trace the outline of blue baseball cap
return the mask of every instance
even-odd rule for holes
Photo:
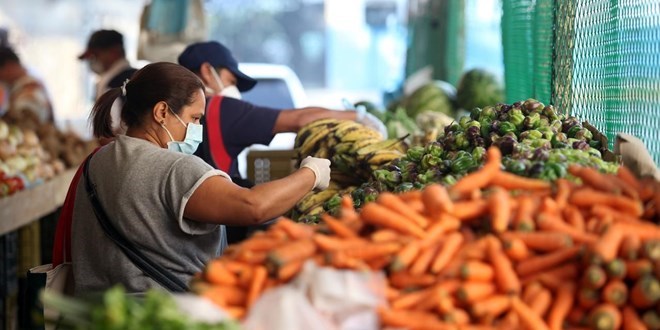
[[[221,67],[225,68],[234,74],[237,79],[237,88],[241,91],[247,91],[254,87],[257,81],[238,70],[238,63],[231,53],[231,51],[223,45],[215,41],[210,41],[191,44],[179,55],[178,60],[179,64],[194,72],[198,72],[205,61],[217,68]]]

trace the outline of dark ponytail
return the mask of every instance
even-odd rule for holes
[[[93,133],[97,138],[105,137],[106,138],[110,138],[114,137],[114,134],[112,126],[112,119],[111,112],[113,104],[117,98],[121,95],[121,88],[112,88],[102,95],[96,102],[93,108],[90,116],[92,121]]]

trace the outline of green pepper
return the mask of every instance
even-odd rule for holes
[[[435,169],[430,169],[428,170],[422,174],[418,174],[417,178],[417,182],[422,184],[426,184],[434,182],[436,177],[438,173]]]
[[[409,191],[414,189],[414,184],[411,182],[403,182],[394,189],[394,192],[400,193]]]
[[[592,147],[588,148],[590,149],[587,149],[588,154],[599,158],[602,157],[601,152],[599,150]]]
[[[378,181],[384,183],[388,186],[393,186],[401,182],[402,180],[402,176],[401,172],[385,170],[383,169],[378,169],[380,170],[375,170],[372,175]]]
[[[550,126],[550,122],[548,118],[543,115],[540,115],[540,117],[538,127],[541,128],[549,128]]]
[[[480,120],[480,133],[483,138],[488,138],[490,134],[490,128],[492,121],[493,120]]]
[[[552,121],[559,119],[558,115],[553,106],[551,105],[547,105],[549,106],[545,106],[542,112],[543,116],[544,115]]]
[[[421,162],[420,163],[422,169],[427,169],[436,166],[442,160],[438,157],[436,157],[430,154],[425,154],[422,158]]]
[[[539,178],[550,181],[554,181],[560,178],[565,177],[567,172],[565,167],[557,163],[551,162],[546,162],[543,170]]]
[[[588,129],[584,128],[582,128],[575,133],[575,138],[582,140],[589,141],[593,139],[593,135]]]
[[[557,146],[561,145],[563,146],[567,145],[567,141],[568,139],[565,133],[560,132],[555,134],[554,135],[551,140],[552,147],[555,148],[560,148]]]
[[[562,131],[562,124],[561,120],[560,120],[556,119],[558,120],[553,120],[550,124],[550,126],[554,133],[558,133]]]
[[[422,158],[424,154],[424,147],[420,146],[414,146],[416,147],[409,148],[406,154],[406,156],[410,161],[417,162],[421,161]]]
[[[497,117],[497,114],[494,107],[490,106],[488,106],[482,109],[479,117],[479,121],[481,121],[485,119],[492,121],[493,120]]]
[[[451,168],[453,173],[457,173],[464,174],[469,172],[477,167],[477,165],[472,156],[468,154],[469,155],[457,157],[452,163]]]
[[[435,157],[440,158],[442,157],[444,150],[442,146],[439,142],[435,141],[426,145],[425,149],[425,153],[428,155],[429,154]]]
[[[542,148],[551,149],[552,147],[551,143],[549,140],[545,139],[534,139],[536,140],[531,140],[531,147],[536,148]]]
[[[470,145],[469,141],[465,133],[462,132],[455,135],[455,139],[454,142],[456,149],[467,149]]]
[[[472,152],[472,155],[473,159],[479,162],[484,162],[486,157],[486,149],[483,147],[475,147]]]
[[[453,123],[445,127],[445,134],[447,134],[449,132],[457,132],[461,130],[460,125],[454,122]]]
[[[567,136],[570,138],[575,138],[578,132],[583,129],[581,126],[582,125],[575,125],[569,129],[567,133]]]
[[[522,129],[525,116],[522,111],[523,110],[517,109],[512,109],[510,113],[509,114],[509,120],[511,123],[515,125],[518,130]]]
[[[600,149],[602,146],[601,142],[598,140],[590,140],[589,143],[590,147],[597,149]]]
[[[464,116],[459,119],[459,126],[464,130],[466,130],[468,126],[468,124],[471,120],[471,117],[467,116]]]
[[[440,182],[445,185],[447,186],[451,186],[455,184],[456,184],[457,180],[455,176],[451,175],[447,175],[443,177]]]
[[[477,108],[472,109],[472,111],[470,113],[470,118],[474,120],[479,120],[482,110],[482,109],[477,107]]]
[[[508,161],[504,162],[504,166],[507,172],[513,173],[519,175],[525,175],[526,171],[527,171],[527,167],[525,163],[525,160],[520,160],[508,159],[506,160]]]
[[[499,133],[502,135],[504,135],[510,132],[511,132],[515,134],[517,129],[515,124],[514,123],[505,121],[506,122],[501,122],[499,128]]]
[[[525,131],[520,134],[520,141],[528,139],[539,139],[543,137],[543,134],[538,130],[536,130],[532,129],[534,130],[529,130]]]
[[[551,128],[547,127],[543,128],[539,128],[539,130],[542,134],[542,138],[549,140],[552,140],[555,134],[553,130]]]
[[[526,129],[534,129],[539,127],[540,117],[539,113],[532,113],[524,119],[523,126]]]
[[[341,195],[337,194],[332,197],[326,201],[325,201],[323,206],[325,211],[331,211],[337,209],[341,204],[341,199],[342,201]]]

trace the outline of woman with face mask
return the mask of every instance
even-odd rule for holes
[[[128,252],[110,238],[112,228],[154,264],[162,268],[174,282],[187,284],[194,273],[200,272],[207,261],[221,254],[226,244],[225,225],[255,225],[283,214],[312,189],[326,189],[329,182],[329,160],[308,157],[302,164],[301,168],[288,177],[248,189],[234,185],[225,172],[215,169],[193,154],[204,137],[200,120],[205,114],[204,86],[193,73],[174,63],[154,63],[144,67],[120,88],[111,89],[98,100],[93,109],[91,118],[95,136],[113,138],[110,110],[115,99],[121,98],[124,102],[120,117],[128,127],[125,135],[116,136],[114,141],[99,149],[85,164],[82,176],[76,186],[72,220],[71,245],[76,294],[103,290],[120,283],[131,292],[142,292],[151,287],[159,286],[174,290],[134,260]]]

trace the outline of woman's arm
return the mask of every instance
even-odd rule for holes
[[[281,215],[289,210],[307,193],[315,186],[316,178],[315,171],[305,167],[284,178],[258,185],[250,189],[243,188],[220,176],[214,176],[207,179],[197,188],[189,200],[184,211],[184,216],[189,219],[204,222],[232,225],[250,225],[259,224]]]

